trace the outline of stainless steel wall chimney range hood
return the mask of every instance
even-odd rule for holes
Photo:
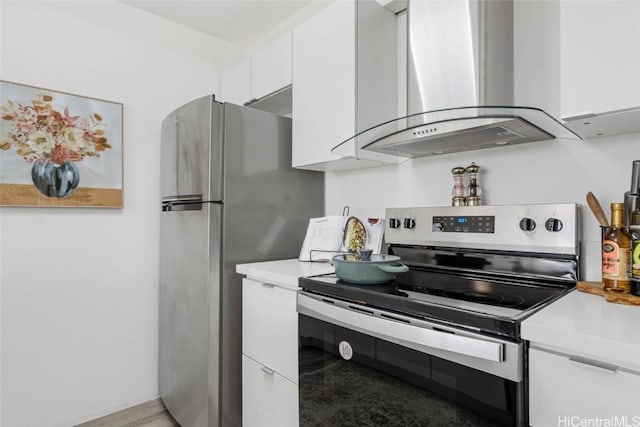
[[[333,153],[340,153],[346,144],[360,149],[411,158],[561,138],[581,140],[580,136],[540,109],[515,106],[514,91],[513,0],[409,0],[407,8],[407,116],[386,122],[361,132],[333,149]]]

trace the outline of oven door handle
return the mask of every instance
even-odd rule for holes
[[[397,343],[409,343],[413,347],[430,348],[442,350],[495,362],[502,362],[504,358],[504,347],[502,343],[457,334],[453,331],[448,332],[415,326],[362,313],[366,308],[357,311],[341,307],[310,297],[298,292],[298,312],[302,314],[355,330],[366,334]]]

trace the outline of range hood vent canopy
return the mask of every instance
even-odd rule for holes
[[[413,158],[512,145],[558,138],[576,140],[581,140],[580,136],[540,109],[528,107],[496,106],[464,107],[419,113],[386,122],[361,132],[332,149],[333,154],[347,155],[361,149],[408,158]]]
[[[514,65],[513,0],[472,0],[438,1],[409,0],[407,10],[407,116],[386,122],[359,133],[332,149],[333,154],[350,156],[362,149],[407,158],[412,158],[553,139],[557,138],[581,140],[580,136],[540,109],[514,106]]]

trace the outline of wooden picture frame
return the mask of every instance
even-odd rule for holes
[[[88,207],[123,208],[123,105],[119,103],[0,80],[0,206],[59,207]]]

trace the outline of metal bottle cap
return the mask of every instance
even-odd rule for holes
[[[463,167],[454,167],[451,172],[452,172],[453,175],[461,175],[465,173],[465,168]]]

